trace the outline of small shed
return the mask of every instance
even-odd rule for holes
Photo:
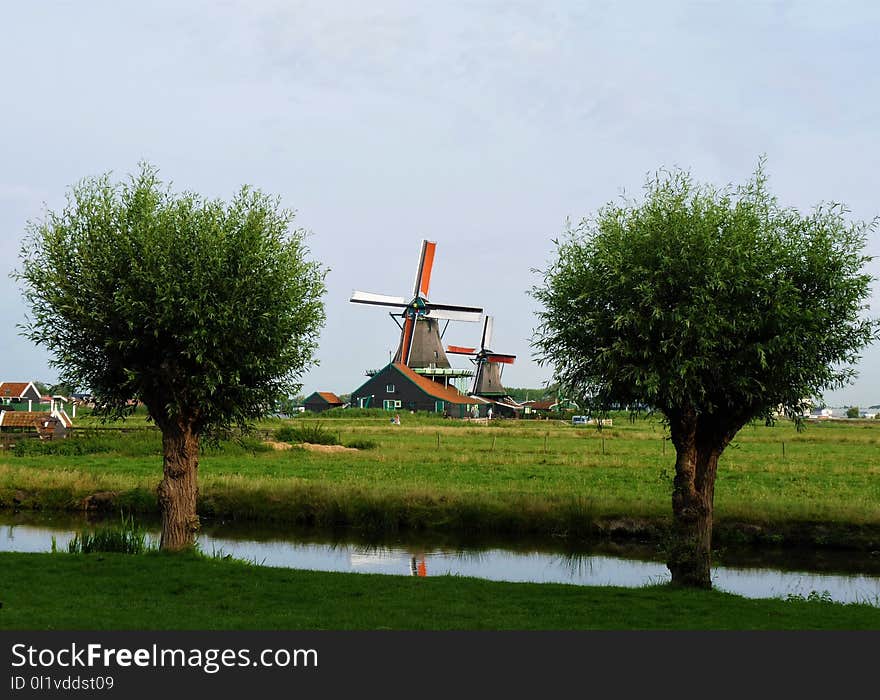
[[[322,412],[334,408],[341,407],[344,403],[338,396],[331,392],[314,392],[304,400],[304,406],[306,411],[315,412]]]
[[[68,420],[57,412],[9,411],[0,411],[0,433],[35,433],[42,439],[48,439],[63,438],[67,436],[67,430],[70,426]]]

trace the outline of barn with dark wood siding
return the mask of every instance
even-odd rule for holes
[[[338,396],[331,392],[315,392],[305,399],[303,404],[306,410],[312,412],[321,412],[326,410],[343,406],[343,402]]]
[[[391,411],[423,411],[440,413],[454,418],[477,417],[484,417],[489,404],[483,400],[465,395],[453,387],[432,380],[419,374],[409,367],[400,363],[393,362],[377,372],[351,394],[350,406],[354,408],[381,408]]]

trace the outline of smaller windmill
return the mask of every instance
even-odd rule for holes
[[[503,365],[514,363],[516,355],[498,353],[491,350],[493,327],[493,317],[486,315],[484,323],[479,351],[475,348],[455,346],[447,346],[447,353],[470,356],[476,367],[471,395],[485,397],[502,397],[506,395],[501,379]]]
[[[439,321],[457,321],[478,322],[482,316],[482,308],[436,303],[428,300],[436,243],[423,239],[412,297],[410,299],[358,291],[354,291],[350,299],[353,303],[390,307],[400,310],[391,314],[401,331],[398,347],[393,361],[421,371],[427,374],[431,369],[448,369],[450,365],[442,344]],[[440,376],[446,379],[456,375],[451,369]]]

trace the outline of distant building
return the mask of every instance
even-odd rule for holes
[[[394,362],[377,371],[362,385],[352,392],[350,404],[353,408],[380,408],[390,411],[400,410],[436,412],[453,418],[486,417],[490,402],[465,395],[453,387],[423,376],[404,364]]]
[[[544,416],[565,411],[568,412],[578,410],[578,406],[575,402],[567,400],[558,400],[553,398],[527,402],[523,404],[525,413]]]
[[[304,400],[304,407],[306,411],[315,412],[322,412],[334,408],[341,407],[344,403],[338,396],[331,392],[315,392]]]
[[[28,412],[33,410],[34,405],[39,405],[42,401],[41,393],[38,391],[33,382],[0,382],[0,405],[11,406],[17,408],[23,408],[26,404]]]

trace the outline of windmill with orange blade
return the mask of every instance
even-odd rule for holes
[[[471,395],[483,397],[503,397],[507,393],[501,382],[502,369],[504,365],[514,363],[516,356],[511,354],[498,353],[491,350],[494,322],[493,317],[486,315],[479,350],[475,348],[449,345],[446,349],[448,353],[470,356],[476,367]]]
[[[477,322],[482,318],[483,308],[431,302],[428,297],[436,247],[436,242],[423,240],[411,299],[359,291],[354,291],[349,301],[353,303],[391,307],[400,310],[389,313],[401,330],[399,343],[393,362],[403,364],[413,369],[422,368],[450,368],[450,364],[442,343],[440,321],[446,321],[443,332],[451,321]]]

